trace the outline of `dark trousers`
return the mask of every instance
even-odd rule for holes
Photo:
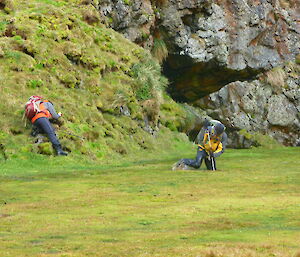
[[[60,146],[60,143],[55,133],[54,129],[51,124],[48,118],[44,117],[42,117],[38,119],[33,124],[36,129],[38,129],[39,132],[46,134],[48,138],[54,147]]]
[[[205,150],[201,149],[203,148],[198,147],[197,152],[196,159],[183,159],[182,161],[187,165],[197,169],[200,168],[203,161],[204,159],[205,163],[205,164],[208,170],[216,170],[216,165],[215,158],[213,157],[209,157]]]

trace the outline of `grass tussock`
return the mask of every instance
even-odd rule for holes
[[[300,65],[300,55],[299,53],[296,57],[296,64],[299,65]]]
[[[272,86],[272,87],[277,88],[283,88],[285,85],[286,75],[284,71],[281,67],[277,67],[267,72],[266,73],[266,82]]]
[[[160,7],[161,7],[165,6],[168,2],[168,0],[151,0],[152,3]]]
[[[132,67],[132,74],[134,78],[136,78],[137,83],[136,84],[136,91],[135,89],[137,99],[142,100],[146,100],[152,98],[162,98],[158,95],[166,88],[168,82],[166,78],[160,76],[160,70],[161,68],[158,63],[153,60],[151,61],[146,61],[144,62],[136,64]],[[149,55],[148,58],[152,58]]]
[[[163,61],[167,58],[168,54],[168,50],[166,45],[164,41],[161,39],[155,38],[152,50],[152,55],[160,62],[158,63],[163,63]]]
[[[0,10],[3,10],[6,14],[7,12],[7,14],[12,12],[14,8],[13,1],[11,0],[0,0]]]
[[[299,2],[298,4],[297,0],[279,0],[279,3],[282,8],[285,9],[297,8],[298,5],[299,7]]]
[[[264,78],[265,82],[272,86],[273,90],[278,93],[281,93],[283,89],[287,88],[286,80],[290,77],[291,78],[296,79],[299,77],[300,67],[298,60],[300,56],[296,56],[294,61],[290,61],[285,63],[282,67],[277,67],[265,73]]]

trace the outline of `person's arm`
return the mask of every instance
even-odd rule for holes
[[[53,104],[49,102],[45,102],[44,104],[45,106],[52,116],[53,119],[57,119],[61,116],[59,115],[58,115],[54,108]]]
[[[218,147],[214,153],[213,151],[213,157],[218,157],[222,154],[223,154],[225,149],[224,148],[222,143],[220,142],[218,146]]]
[[[214,153],[213,152],[213,157],[218,157],[222,154],[224,153],[227,143],[227,138],[228,138],[226,133],[224,132],[223,132],[221,141],[218,146],[218,147]]]
[[[201,129],[196,138],[195,143],[198,144],[203,144],[203,142],[205,130],[206,129],[202,128]]]

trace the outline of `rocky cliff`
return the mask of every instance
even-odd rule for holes
[[[238,131],[242,129],[270,135],[280,142],[289,145],[295,145],[295,141],[299,139],[299,68],[292,68],[292,73],[287,66],[297,67],[295,60],[300,48],[299,37],[300,30],[299,23],[299,15],[300,5],[299,1],[271,0],[198,0],[182,1],[164,0],[124,1],[104,0],[97,7],[101,14],[102,20],[134,42],[146,48],[152,49],[152,53],[158,53],[158,58],[163,61],[164,71],[171,83],[168,89],[173,98],[179,101],[184,101],[208,110],[209,114],[214,113],[214,117],[221,119],[233,131]],[[248,144],[243,136],[236,145],[244,146]],[[201,98],[221,89],[223,90],[210,96],[208,101]],[[280,75],[276,74],[276,67],[280,67]],[[271,76],[281,76],[278,81]],[[247,92],[252,92],[246,98]],[[269,70],[273,71],[266,75]]]
[[[209,95],[198,100],[194,104],[205,109],[209,115],[224,122],[231,135],[230,145],[240,147],[248,147],[254,143],[256,139],[254,134],[259,133],[265,134],[270,136],[283,145],[291,145],[295,146],[299,142],[300,128],[299,116],[300,108],[300,96],[299,65],[289,63],[281,67],[274,68],[256,80],[249,82],[234,82],[224,87],[217,92]]]

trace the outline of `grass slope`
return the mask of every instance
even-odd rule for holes
[[[170,167],[179,157],[194,157],[194,147],[187,148],[181,144],[177,150],[160,155],[144,155],[144,161],[130,160],[121,160],[112,164],[107,163],[100,165],[72,162],[62,158],[55,158],[51,161],[40,158],[20,162],[13,159],[2,164],[0,196],[1,194],[0,217],[1,224],[0,239],[0,248],[1,256],[194,256],[293,256],[299,249],[300,217],[299,194],[299,165],[299,148],[285,148],[269,150],[260,149],[248,150],[229,150],[218,160],[219,172],[193,171],[171,171]]]
[[[58,1],[46,0],[41,1],[33,0],[20,1],[14,0],[0,0],[0,110],[2,117],[0,121],[0,142],[3,146],[7,156],[14,158],[28,158],[28,152],[42,153],[48,155],[53,154],[49,142],[38,146],[34,143],[34,139],[29,137],[30,126],[25,127],[22,120],[23,108],[29,96],[34,95],[41,95],[54,103],[57,111],[63,111],[63,123],[56,127],[64,148],[76,156],[84,155],[93,160],[98,160],[110,155],[118,156],[145,150],[158,150],[155,139],[142,128],[147,127],[157,131],[158,121],[163,126],[167,126],[174,130],[183,122],[174,123],[169,120],[186,120],[184,110],[166,96],[162,97],[167,81],[161,75],[159,64],[151,57],[150,53],[127,40],[122,36],[99,22],[100,18],[96,9],[88,1],[70,0],[62,0]],[[176,115],[164,107],[159,111],[162,103],[176,110]],[[120,108],[130,110],[130,116],[121,115]]]

